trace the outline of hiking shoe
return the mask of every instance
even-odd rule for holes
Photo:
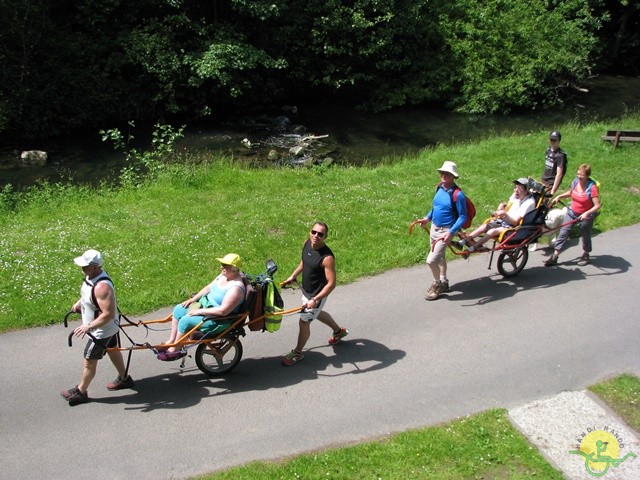
[[[425,295],[425,299],[429,300],[433,300],[438,297],[436,291],[438,282],[434,281],[428,289]]]
[[[585,266],[589,264],[590,262],[589,254],[588,253],[584,253],[580,258],[578,262],[577,263],[578,266]]]
[[[451,291],[448,280],[442,282],[443,288],[443,293],[446,293],[451,292]]]
[[[77,405],[75,404],[85,403],[89,401],[88,393],[83,393],[79,390],[77,386],[67,390],[61,392],[61,396],[68,401],[70,406]]]
[[[300,352],[301,353],[294,351],[296,350],[293,350],[287,354],[282,360],[282,364],[286,366],[291,366],[293,365],[304,358],[304,355]]]
[[[69,399],[70,398],[78,392],[79,392],[79,390],[77,387],[77,386],[68,390],[64,390],[60,393],[63,398],[68,401]]]
[[[107,389],[111,391],[130,388],[134,387],[134,382],[131,376],[129,375],[123,379],[119,376],[112,382],[107,385]]]
[[[340,328],[339,332],[333,334],[328,341],[329,344],[332,345],[339,343],[341,340],[349,334],[349,331],[345,328]]]
[[[544,263],[544,266],[548,267],[557,265],[558,261],[558,257],[556,255],[552,255],[551,257],[547,259]]]
[[[425,299],[430,301],[438,298],[444,292],[445,284],[439,280],[434,282],[428,290]]]

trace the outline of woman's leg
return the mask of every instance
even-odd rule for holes
[[[178,326],[179,320],[185,316],[187,312],[187,308],[183,307],[180,303],[174,307],[172,316],[171,331],[169,339],[166,343],[170,344],[174,343],[177,339],[178,330]],[[169,351],[174,351],[176,348],[170,348]]]
[[[486,234],[475,242],[474,247],[479,247],[491,239],[497,237],[501,232],[506,230],[506,228],[502,227],[497,227],[499,228],[494,228],[487,230]]]
[[[580,222],[580,233],[582,241],[582,245],[584,253],[588,254],[592,251],[592,247],[591,236],[594,219],[593,217],[590,219]]]
[[[563,226],[560,230],[556,240],[555,247],[554,255],[557,257],[563,249],[565,244],[568,239],[571,230],[574,224],[572,223],[575,219],[575,218],[569,209],[563,220]]]
[[[177,340],[185,334],[197,326],[202,323],[204,316],[198,316],[194,315],[194,316],[185,315],[179,320],[177,329],[178,331]],[[205,324],[212,322],[205,322]]]
[[[572,223],[575,218],[569,209],[563,220],[563,226],[560,230],[556,240],[553,253],[544,263],[545,266],[552,266],[556,265],[559,256],[569,236],[571,230],[574,224]]]

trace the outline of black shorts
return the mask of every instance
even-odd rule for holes
[[[85,347],[84,354],[84,358],[88,360],[98,360],[103,358],[107,348],[111,348],[116,347],[118,343],[117,334],[106,338],[94,340],[90,338],[89,339]]]

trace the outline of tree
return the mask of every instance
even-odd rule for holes
[[[550,2],[539,0],[489,0],[478,3],[472,0],[458,0],[450,4],[451,9],[441,17],[446,44],[452,53],[451,61],[457,66],[453,77],[461,95],[451,92],[452,104],[462,111],[483,113],[506,112],[514,108],[539,109],[556,103],[563,98],[563,90],[588,78],[594,65],[593,53],[597,45],[595,32],[600,25],[599,19],[594,17],[588,4],[580,0]]]
[[[428,0],[327,0],[323,2],[247,0],[135,0],[0,0],[0,128],[25,136],[50,136],[81,128],[94,130],[118,126],[130,120],[148,123],[190,119],[221,110],[309,98],[332,97],[377,110],[427,102],[444,103],[465,112],[507,112],[513,109],[541,109],[565,99],[569,91],[592,73],[603,54],[623,65],[636,60],[639,41],[638,0],[449,0],[441,3]],[[596,36],[603,25],[606,42]]]

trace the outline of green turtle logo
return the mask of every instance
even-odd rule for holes
[[[624,457],[619,458],[621,448],[617,438],[611,432],[604,430],[594,430],[584,436],[580,444],[579,450],[573,450],[568,453],[580,455],[584,458],[585,466],[586,471],[591,475],[597,477],[604,475],[612,467],[617,468],[622,463],[628,459],[638,457],[634,452],[628,452]]]

